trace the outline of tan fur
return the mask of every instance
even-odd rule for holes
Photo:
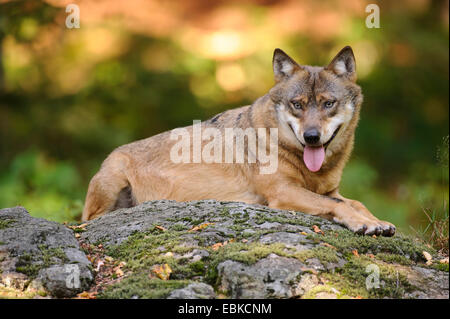
[[[295,210],[333,220],[358,233],[393,235],[396,228],[391,224],[377,219],[360,202],[343,198],[338,191],[342,173],[353,148],[355,130],[357,126],[362,98],[359,86],[355,84],[356,78],[353,53],[346,46],[326,68],[299,66],[283,52],[277,49],[274,55],[274,68],[276,84],[269,93],[255,101],[252,105],[230,110],[202,123],[202,129],[213,127],[223,131],[226,127],[253,128],[272,128],[278,128],[278,168],[276,173],[264,175],[259,172],[260,163],[227,164],[205,163],[175,164],[170,159],[170,149],[177,142],[170,139],[170,131],[152,137],[119,147],[110,154],[90,183],[82,218],[85,222],[120,207],[129,207],[149,200],[166,199],[181,201],[211,199],[261,204],[275,208]],[[332,136],[335,124],[340,118],[343,122],[337,134],[327,147],[325,161],[320,170],[314,173],[308,170],[302,158],[304,141],[301,136],[308,126],[314,125],[320,128],[323,138],[322,144]],[[319,106],[332,95],[339,96],[338,107],[332,111],[324,110]],[[300,100],[305,107],[301,112],[290,108],[290,101]],[[291,121],[298,130],[297,132],[285,120]],[[192,134],[193,126],[185,128]],[[353,106],[345,108],[344,102]]]

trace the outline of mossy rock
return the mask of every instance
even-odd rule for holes
[[[100,253],[114,260],[114,265],[123,262],[123,275],[111,283],[97,285],[98,298],[175,298],[179,296],[218,298],[448,298],[448,269],[443,269],[437,262],[427,265],[422,252],[427,251],[436,259],[436,252],[424,244],[412,238],[398,234],[391,238],[356,235],[344,228],[331,222],[298,212],[276,210],[263,206],[232,202],[219,202],[210,200],[181,203],[173,201],[162,200],[149,202],[129,209],[121,209],[89,222],[80,235],[80,239],[84,244],[103,247]],[[163,266],[171,270],[163,276],[154,270]],[[316,233],[313,226],[319,227],[323,233]],[[192,293],[191,287],[197,287],[198,292]]]
[[[90,262],[81,250],[72,230],[61,224],[43,219],[31,217],[23,207],[15,207],[0,210],[0,297],[32,298],[37,297],[71,297],[88,288],[92,282],[93,276]],[[71,285],[68,279],[71,270],[75,277]]]

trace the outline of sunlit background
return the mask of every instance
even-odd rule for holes
[[[24,205],[32,215],[62,222],[79,220],[88,183],[106,156],[117,146],[176,127],[192,124],[192,119],[206,119],[221,111],[250,103],[267,92],[273,84],[271,61],[274,48],[281,48],[302,64],[325,65],[344,45],[351,45],[356,55],[358,76],[365,96],[353,157],[345,170],[341,188],[343,195],[361,200],[379,217],[392,222],[405,232],[427,227],[426,213],[448,214],[448,137],[449,32],[448,1],[414,0],[391,1],[359,0],[332,1],[296,0],[288,1],[260,0],[230,1],[86,0],[0,1],[0,207]],[[65,6],[70,3],[78,4],[81,12],[81,29],[67,29]],[[371,2],[379,4],[381,28],[367,29],[365,7]]]

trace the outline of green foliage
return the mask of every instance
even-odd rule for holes
[[[40,217],[61,222],[78,219],[81,213],[82,208],[81,195],[82,185],[78,174],[74,166],[66,162],[54,162],[47,159],[43,154],[36,151],[28,151],[18,155],[10,165],[9,168],[0,175],[0,207],[6,207],[20,205],[25,207],[36,217]]]

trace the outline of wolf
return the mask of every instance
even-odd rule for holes
[[[397,231],[393,224],[378,219],[359,201],[343,197],[339,192],[339,186],[344,167],[353,149],[355,132],[359,119],[363,97],[361,88],[356,83],[356,62],[351,46],[345,46],[326,67],[300,65],[280,49],[275,49],[272,62],[275,83],[268,93],[256,100],[253,104],[225,111],[200,124],[202,129],[213,128],[220,132],[230,128],[246,130],[254,128],[259,134],[266,129],[269,138],[273,128],[277,128],[277,170],[270,174],[262,174],[260,170],[262,164],[259,160],[234,163],[221,161],[207,162],[174,162],[169,155],[176,142],[171,137],[172,130],[119,147],[108,156],[89,184],[82,219],[86,221],[122,207],[131,207],[146,201],[162,199],[181,201],[212,199],[223,201],[234,201],[265,205],[273,208],[298,211],[328,219],[343,225],[357,234],[392,236]],[[195,129],[193,125],[183,129],[191,135]],[[223,140],[222,149],[234,147]],[[271,143],[257,142],[268,149]],[[248,147],[244,148],[245,159],[249,157]]]

